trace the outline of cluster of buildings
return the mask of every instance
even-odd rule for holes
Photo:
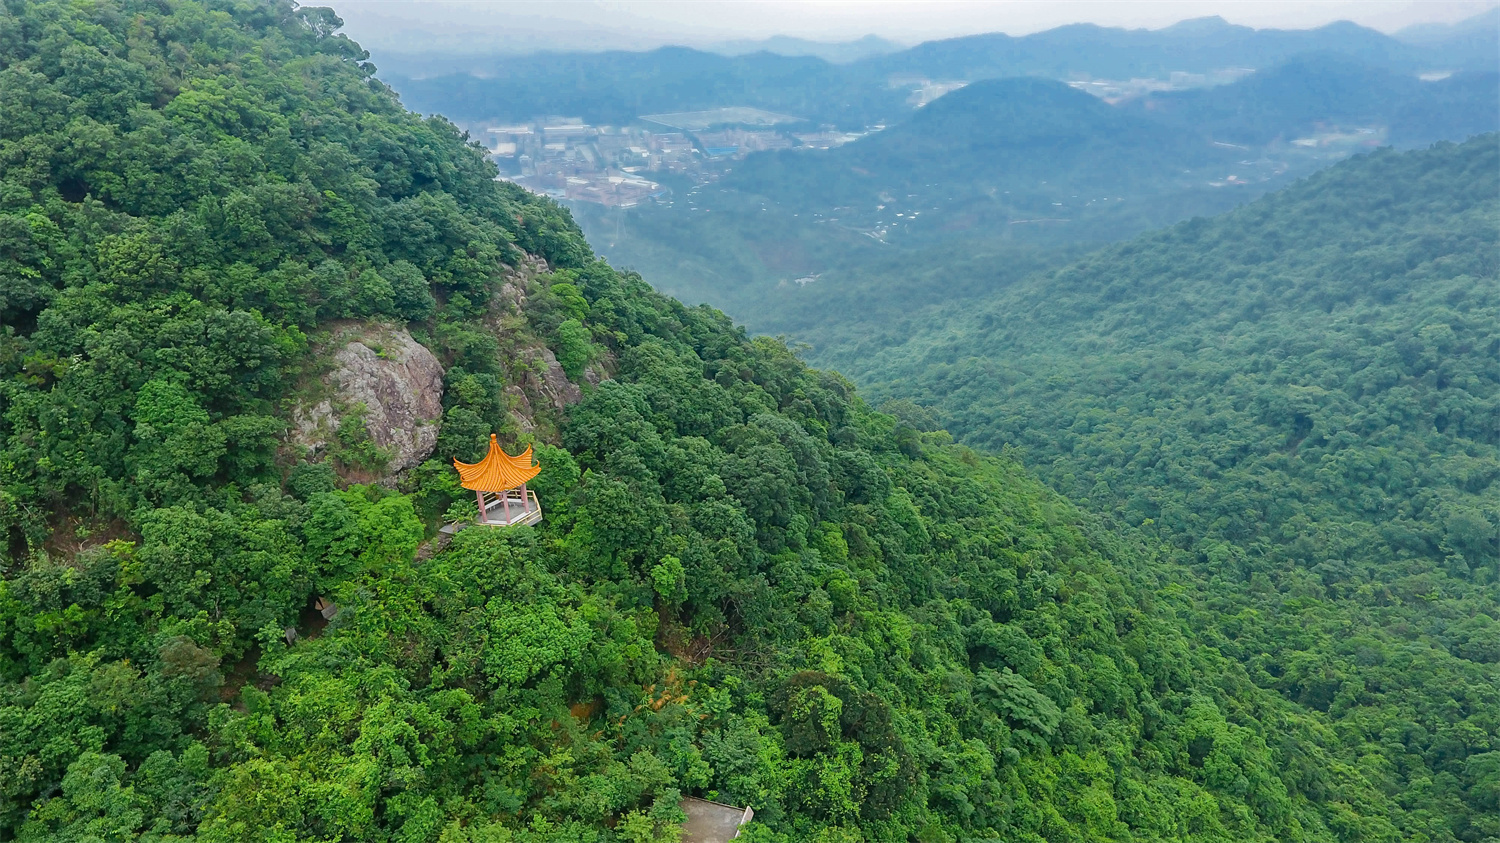
[[[699,184],[716,180],[732,162],[753,152],[803,147],[826,150],[862,135],[826,130],[791,132],[776,126],[803,123],[799,119],[752,109],[738,108],[641,117],[641,125],[621,126],[589,125],[579,118],[551,117],[522,125],[470,127],[471,135],[482,139],[505,177],[535,192],[561,199],[595,203],[610,207],[629,207],[667,195],[670,191],[657,180],[666,174],[686,177]]]
[[[534,191],[563,199],[594,202],[608,206],[631,206],[663,193],[665,189],[657,182],[640,174],[671,167],[687,168],[693,153],[692,142],[680,132],[657,136],[645,132],[587,125],[581,119],[552,118],[526,124],[486,127],[479,133],[504,176]]]

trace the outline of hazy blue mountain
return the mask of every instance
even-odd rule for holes
[[[1392,117],[1390,135],[1392,142],[1404,146],[1415,146],[1446,139],[1456,140],[1470,135],[1496,130],[1500,123],[1500,74],[1492,71],[1487,73],[1463,73],[1438,81],[1425,84],[1421,95],[1405,103]]]
[[[1493,35],[1500,33],[1500,6],[1496,6],[1470,17],[1452,23],[1432,22],[1414,24],[1403,28],[1393,33],[1393,37],[1404,42],[1425,47],[1442,46],[1456,36],[1467,35],[1477,32],[1487,32]]]
[[[860,39],[843,42],[823,42],[787,36],[777,36],[756,40],[733,40],[710,45],[706,49],[710,52],[732,56],[764,52],[785,56],[812,56],[837,64],[848,63],[881,55],[897,52],[903,49],[902,45],[874,35],[867,35]]]
[[[418,111],[444,114],[456,119],[524,120],[547,114],[579,115],[588,121],[609,124],[627,123],[642,114],[701,109],[730,105],[757,107],[818,121],[862,126],[869,115],[902,111],[905,93],[870,84],[844,68],[811,56],[791,57],[762,52],[731,57],[680,47],[666,47],[647,52],[557,53],[496,58],[481,76],[470,73],[423,78],[387,77],[387,81],[401,93],[405,105]]]
[[[1452,24],[1419,24],[1398,31],[1393,37],[1404,42],[1428,49],[1440,56],[1447,56],[1455,67],[1493,70],[1500,65],[1500,5],[1477,15]]]
[[[927,42],[902,52],[862,62],[863,67],[881,74],[919,74],[935,78],[972,79],[1019,75],[1065,76],[1082,73],[1105,78],[1162,77],[1174,71],[1201,72],[1232,67],[1262,68],[1283,62],[1293,56],[1314,51],[1333,52],[1395,69],[1416,71],[1427,65],[1427,51],[1350,22],[1337,22],[1312,30],[1261,30],[1229,24],[1220,17],[1194,19],[1160,30],[1130,30],[1086,24],[1070,25],[1022,37],[994,33]]]
[[[1216,140],[1252,146],[1300,138],[1320,128],[1390,127],[1392,142],[1410,145],[1441,139],[1456,140],[1500,128],[1500,81],[1495,74],[1467,73],[1432,82],[1336,54],[1308,54],[1223,87],[1156,93],[1121,106],[1127,111],[1149,116],[1184,131],[1207,132]]]
[[[1015,78],[979,82],[939,99],[901,124],[821,155],[795,150],[747,158],[725,182],[728,187],[830,212],[834,206],[849,206],[842,218],[896,223],[896,212],[933,215],[937,225],[952,225],[942,214],[958,205],[976,205],[973,211],[1001,220],[1034,217],[1072,217],[1092,200],[1173,189],[1210,178],[1198,168],[1226,164],[1239,154],[1215,147],[1196,135],[1180,132],[1141,115],[1115,108],[1101,100],[1052,80]]]
[[[996,33],[926,42],[905,50],[885,52],[890,43],[868,38],[842,45],[824,45],[787,38],[737,44],[729,52],[760,50],[732,56],[672,46],[644,52],[565,52],[496,56],[486,60],[437,52],[425,55],[375,53],[375,63],[386,68],[382,76],[418,111],[441,112],[455,119],[528,119],[545,114],[570,114],[601,122],[623,123],[643,113],[737,105],[757,106],[847,128],[900,120],[910,109],[903,89],[890,83],[905,77],[975,80],[1016,76],[1126,78],[1164,78],[1176,71],[1203,73],[1231,68],[1268,68],[1312,52],[1335,54],[1398,73],[1495,69],[1482,50],[1412,44],[1345,21],[1310,30],[1259,30],[1204,17],[1158,30],[1130,30],[1079,23],[1021,37]],[[835,66],[863,49],[877,54]],[[1465,29],[1454,38],[1478,38]]]

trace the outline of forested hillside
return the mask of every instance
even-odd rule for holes
[[[1160,542],[1167,556],[1198,575],[1193,598],[1216,613],[1199,638],[1245,664],[1255,683],[1326,715],[1366,770],[1418,817],[1427,839],[1484,840],[1497,835],[1500,714],[1500,461],[1500,277],[1500,140],[1494,134],[1413,153],[1383,151],[1352,160],[1215,220],[1196,219],[1003,289],[980,303],[920,314],[906,343],[880,354],[877,343],[828,350],[857,376],[882,382],[875,392],[927,404],[961,441],[1014,453],[1063,492]]]
[[[597,260],[558,206],[509,187],[449,123],[405,113],[326,10],[250,0],[3,0],[0,16],[0,529],[0,838],[42,841],[674,841],[687,792],[755,807],[750,841],[1163,840],[1380,840],[1443,835],[1447,809],[1494,794],[1480,699],[1461,699],[1431,735],[1419,723],[1382,725],[1394,763],[1331,730],[1314,694],[1301,705],[1255,685],[1264,670],[1189,636],[1219,609],[1197,603],[1156,544],[1109,533],[1007,460],[983,456],[865,406],[842,377],[808,369],[776,341],[750,340],[715,310],[686,308]],[[354,410],[323,452],[297,444],[297,409],[326,369],[329,337],[358,324],[410,332],[443,366],[440,430],[432,460],[376,485],[388,460]],[[474,457],[490,432],[537,449],[546,519],[538,528],[466,529],[445,547],[433,532],[467,505],[447,460]],[[575,398],[522,412],[539,365],[552,353]],[[1469,618],[1448,627],[1483,657],[1488,628]],[[1397,777],[1421,762],[1438,772],[1424,783]],[[1350,589],[1368,587],[1351,559]]]

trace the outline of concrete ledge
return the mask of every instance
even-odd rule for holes
[[[679,804],[687,817],[679,843],[725,843],[738,837],[742,826],[753,818],[753,810],[748,807],[740,808],[694,797],[684,797]]]

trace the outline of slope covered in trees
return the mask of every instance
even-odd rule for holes
[[[686,308],[599,261],[557,206],[508,187],[450,124],[405,113],[326,10],[247,0],[6,1],[0,7],[0,315],[0,836],[25,840],[674,841],[681,793],[755,806],[749,840],[1393,840],[1430,821],[1387,788],[1389,770],[1349,750],[1322,718],[1265,690],[1234,660],[1187,637],[1201,613],[1153,545],[1110,534],[1018,468],[866,408],[841,377],[808,369],[776,341],[750,340],[715,310]],[[347,463],[310,461],[287,435],[296,385],[319,371],[319,339],[341,324],[375,320],[406,325],[446,368],[439,452],[393,488],[347,483],[369,445],[351,439]],[[447,458],[472,459],[490,431],[536,444],[546,519],[537,529],[465,530],[447,547],[430,540],[442,514],[464,511]],[[549,347],[587,391],[579,404],[523,428],[510,402],[533,342]],[[613,375],[595,386],[578,375],[589,361]],[[321,595],[339,606],[326,626],[313,601]],[[516,271],[537,257],[550,264],[539,276]]]
[[[1159,541],[1171,557],[1197,572],[1196,599],[1216,612],[1201,638],[1243,662],[1257,684],[1324,713],[1374,776],[1419,817],[1431,839],[1483,840],[1496,835],[1500,716],[1500,549],[1498,545],[1500,409],[1500,287],[1496,259],[1500,227],[1500,144],[1494,134],[1408,153],[1383,151],[1349,161],[1216,220],[1194,220],[1001,290],[981,304],[923,313],[907,343],[885,352],[851,345],[828,353],[858,376],[882,382],[875,392],[928,404],[963,442],[1014,452],[1060,490]]]

